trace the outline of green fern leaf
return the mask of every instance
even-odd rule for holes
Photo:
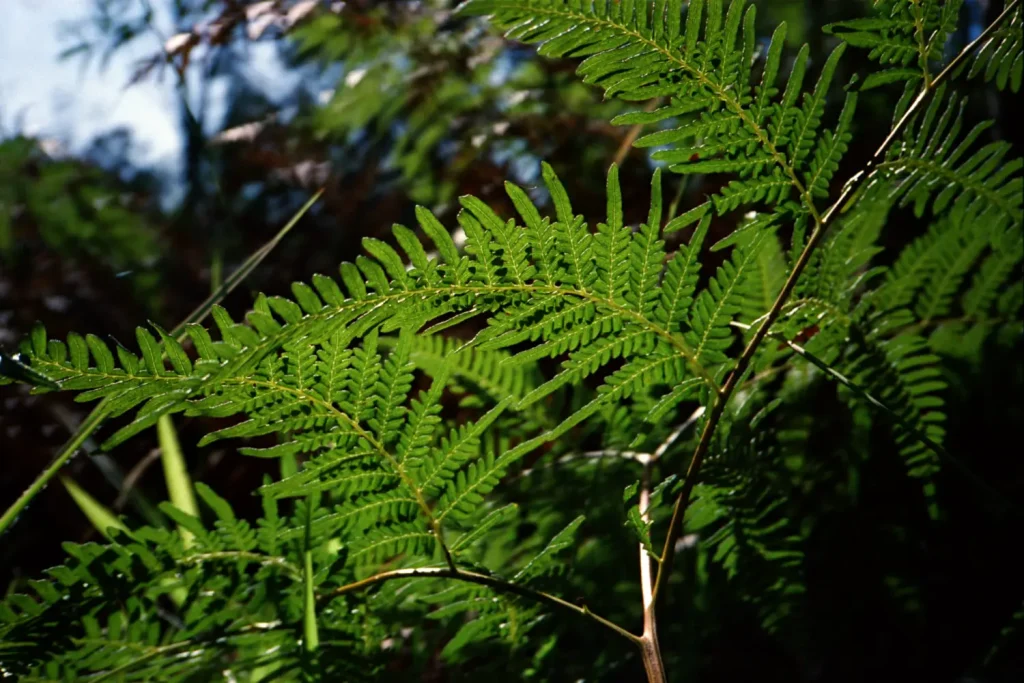
[[[728,359],[724,352],[733,343],[733,335],[729,324],[739,312],[739,285],[749,270],[754,268],[761,249],[765,244],[767,233],[761,232],[737,251],[733,258],[722,265],[705,290],[700,293],[695,302],[690,319],[690,330],[686,336],[700,362],[708,365],[725,363]]]
[[[730,173],[739,175],[727,192],[713,197],[720,213],[758,200],[783,205],[796,190],[804,211],[814,212],[813,197],[826,196],[828,180],[846,141],[845,122],[837,133],[824,136],[820,129],[826,96],[844,47],[837,48],[826,62],[814,92],[806,95],[803,107],[797,107],[809,53],[805,46],[797,57],[782,100],[776,101],[776,82],[786,30],[781,26],[773,37],[759,85],[752,84],[756,9],[742,0],[734,0],[724,12],[721,2],[692,2],[687,5],[685,27],[680,25],[683,4],[677,0],[651,3],[582,3],[571,0],[468,0],[458,7],[463,14],[486,14],[513,39],[539,44],[540,54],[553,57],[586,57],[577,70],[585,82],[604,88],[606,95],[633,101],[668,96],[671,103],[652,112],[638,112],[617,117],[615,124],[646,124],[678,119],[680,125],[638,138],[637,146],[668,146],[653,156],[678,173]],[[814,186],[804,186],[805,159],[817,149],[817,164],[810,174]],[[567,240],[563,227],[562,247],[573,259],[584,246]],[[563,225],[571,225],[561,209],[558,218]]]
[[[913,81],[931,76],[931,62],[941,61],[945,44],[950,34],[956,30],[962,0],[884,0],[874,3],[878,16],[837,22],[826,26],[824,31],[838,35],[846,44],[869,50],[868,58],[890,68],[884,70],[864,84],[868,88],[900,80]]]
[[[1015,93],[1020,91],[1024,69],[1024,40],[1019,29],[1024,18],[1024,11],[1019,6],[1003,23],[990,33],[974,54],[969,62],[968,79],[981,78],[987,83],[994,83],[999,90],[1009,89]],[[962,74],[967,64],[955,73]]]
[[[556,534],[540,553],[539,553],[513,577],[516,582],[526,582],[533,581],[555,572],[562,571],[562,567],[557,561],[558,554],[574,545],[575,536],[579,528],[585,520],[584,516],[579,516],[570,522],[566,527]]]
[[[1022,220],[1021,198],[1024,193],[1024,180],[1019,173],[1024,164],[1021,159],[1007,159],[1011,146],[1005,142],[992,142],[969,154],[975,143],[990,124],[980,123],[958,142],[966,100],[958,101],[944,97],[945,86],[940,86],[928,108],[916,120],[916,125],[909,127],[902,144],[891,147],[885,161],[879,165],[875,181],[888,184],[885,190],[888,200],[903,205],[913,202],[916,215],[921,216],[929,203],[936,215],[957,204],[964,203],[983,220],[1011,220],[1018,223]]]

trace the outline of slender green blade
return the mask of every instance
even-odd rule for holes
[[[107,403],[105,398],[83,421],[77,430],[60,450],[52,462],[0,517],[0,537],[4,534],[19,517],[22,511],[49,482],[100,425],[107,415]],[[276,235],[247,259],[214,293],[171,331],[170,335],[179,341],[185,341],[187,325],[201,321],[211,309],[239,284],[255,269],[309,210],[325,191],[320,188]],[[11,360],[4,363],[4,368],[20,366],[29,367],[8,356],[3,356]],[[44,381],[52,381],[43,376]]]

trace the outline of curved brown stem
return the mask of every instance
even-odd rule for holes
[[[452,569],[448,567],[420,567],[399,569],[381,572],[366,578],[340,587],[318,597],[318,601],[328,601],[336,597],[363,589],[374,584],[393,580],[415,578],[446,578],[473,583],[567,610],[588,618],[607,628],[635,644],[640,644],[640,638],[607,619],[590,611],[588,607],[578,605],[548,593],[505,581],[500,578],[461,569]]]

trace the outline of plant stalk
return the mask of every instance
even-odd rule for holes
[[[162,463],[170,501],[175,507],[192,516],[200,517],[192,483],[171,416],[165,413],[158,420],[157,427]],[[193,534],[179,524],[178,528],[185,548],[190,548],[194,540]]]
[[[459,580],[488,587],[501,592],[509,593],[545,604],[568,610],[594,621],[633,643],[639,645],[641,638],[603,617],[592,612],[585,606],[578,605],[551,594],[508,582],[496,577],[460,569],[454,571],[448,567],[420,567],[399,569],[381,572],[361,580],[340,587],[320,596],[318,601],[327,601],[345,594],[361,590],[374,584],[393,580],[413,578],[443,578]]]
[[[0,517],[0,537],[10,528],[33,499],[40,493],[103,422],[107,418],[106,406],[108,401],[104,398],[83,421],[50,464]],[[184,341],[187,335],[186,329],[188,325],[201,321],[211,309],[238,285],[277,245],[308,211],[324,192],[322,187],[306,202],[285,226],[270,240],[251,255],[221,286],[193,311],[190,315],[171,331],[170,335],[180,342]]]
[[[0,517],[0,536],[14,524],[33,499],[39,494],[104,420],[107,416],[105,399],[86,418],[50,464]]]
[[[811,254],[820,242],[827,226],[854,191],[870,176],[870,172],[884,157],[885,153],[934,90],[955,71],[963,60],[1012,14],[1022,0],[1012,0],[995,20],[975,40],[970,43],[934,78],[925,83],[918,95],[862,170],[855,174],[843,189],[839,196],[815,222],[815,226],[777,298],[743,351],[725,384],[717,391],[697,446],[687,469],[683,487],[676,498],[668,532],[660,556],[651,599],[656,602],[660,589],[670,575],[675,544],[682,532],[683,518],[712,438],[731,396],[749,367],[758,348],[781,313],[799,278],[809,262]],[[665,678],[653,678],[650,667],[647,674],[652,683],[663,681]],[[652,626],[651,632],[656,635],[656,628]]]
[[[652,568],[651,564],[652,560],[644,544],[640,542],[639,547],[642,601],[643,599],[643,630],[640,640],[641,657],[646,671],[649,683],[666,683],[666,676],[657,631],[656,606]],[[667,449],[667,444],[650,457],[644,459],[640,493],[639,506],[642,521],[646,524],[650,524],[650,499],[652,466],[657,457]],[[677,437],[682,430],[680,429],[674,432],[673,436]]]
[[[315,506],[314,496],[308,496],[306,503],[306,513],[303,555],[304,611],[303,617],[304,645],[305,651],[309,653],[315,652],[319,646],[319,638],[318,625],[316,617],[316,607],[311,540],[311,526],[313,510]]]

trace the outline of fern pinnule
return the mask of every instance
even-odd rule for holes
[[[1006,19],[984,37],[984,41],[970,61],[965,61],[964,66],[971,65],[966,74],[967,79],[981,78],[987,83],[993,83],[1000,90],[1008,89],[1015,93],[1019,93],[1024,75],[1024,40],[1019,29],[1024,18],[1024,8],[1018,5]],[[962,73],[963,67],[957,72]],[[1009,6],[1005,11],[1011,11]]]
[[[1024,164],[1020,158],[1008,158],[1012,147],[1005,141],[992,142],[975,149],[975,145],[990,123],[979,123],[960,139],[966,101],[945,97],[945,85],[939,87],[929,106],[915,121],[916,125],[909,127],[902,144],[893,146],[879,165],[875,180],[886,184],[884,191],[890,201],[906,205],[912,203],[916,214],[920,217],[929,205],[936,214],[959,203],[965,203],[984,220],[1010,220],[1019,223],[1024,215],[1021,208],[1024,179],[1019,173]]]
[[[826,26],[825,31],[837,35],[846,43],[857,48],[869,49],[868,58],[887,68],[872,73],[861,86],[866,89],[900,81],[919,81],[932,76],[932,64],[942,59],[947,38],[957,27],[962,0],[883,0],[874,4],[878,16],[841,21]]]
[[[567,0],[468,0],[459,7],[463,13],[490,15],[499,27],[507,28],[509,37],[540,45],[540,54],[561,57],[587,57],[578,68],[583,80],[603,88],[607,95],[635,101],[667,96],[671,103],[658,109],[619,116],[615,124],[651,124],[675,120],[679,125],[638,138],[637,147],[668,146],[653,155],[678,173],[730,173],[738,176],[712,198],[719,214],[759,201],[779,206],[788,214],[815,213],[814,198],[827,194],[825,187],[845,149],[847,116],[835,133],[821,129],[825,103],[843,48],[838,47],[824,64],[817,85],[798,105],[809,54],[805,48],[798,54],[783,97],[778,98],[776,83],[786,31],[781,26],[773,36],[760,82],[754,83],[755,8],[740,0],[728,3],[698,1],[687,3],[683,25],[683,3],[678,0],[654,3],[580,3]],[[804,178],[811,153],[817,159],[808,178]]]

